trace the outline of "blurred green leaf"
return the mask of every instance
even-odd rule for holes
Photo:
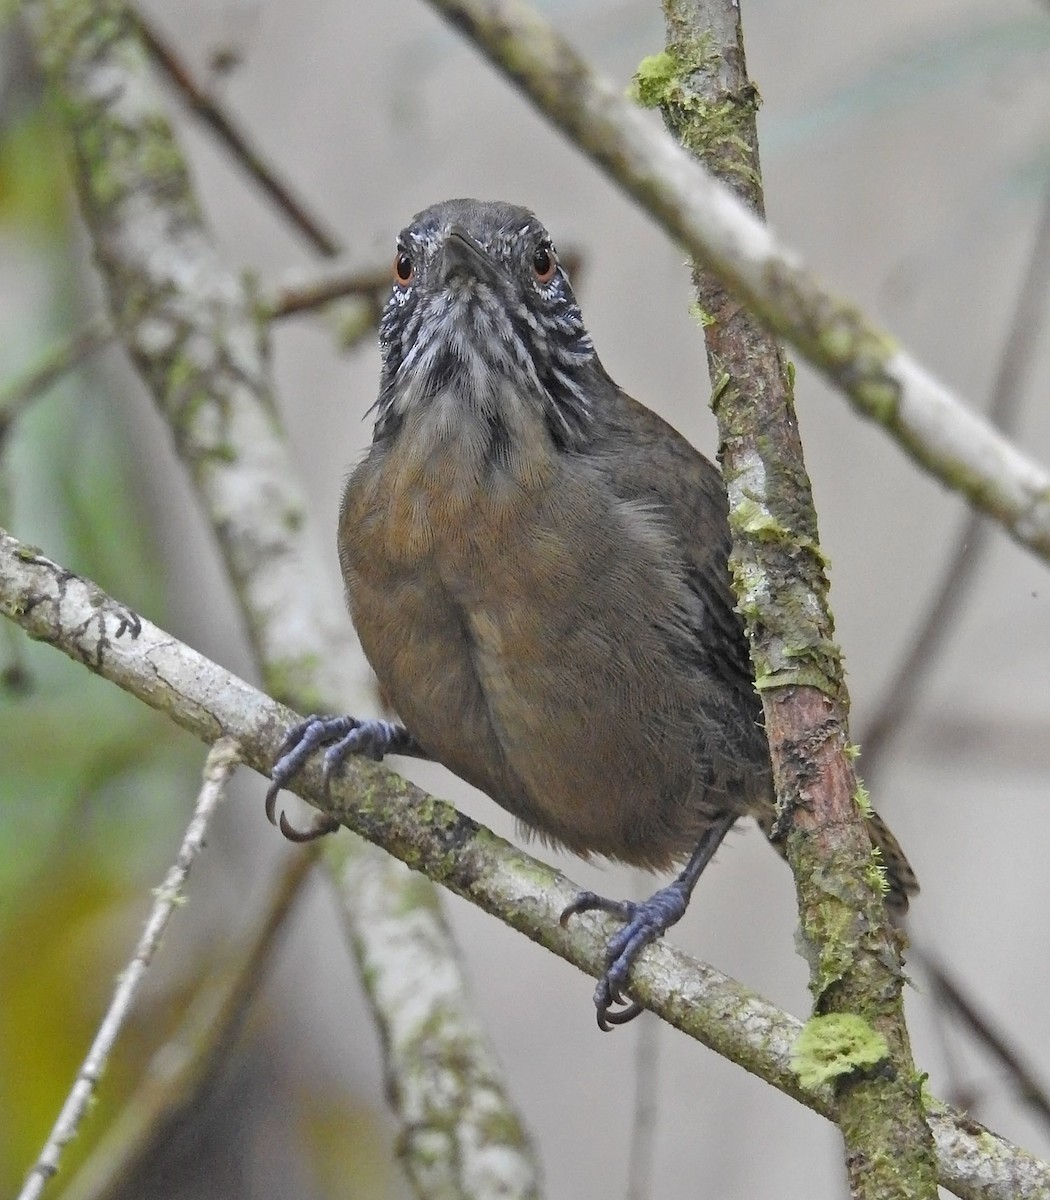
[[[98,862],[67,845],[45,887],[25,895],[16,912],[6,910],[0,929],[0,1007],[5,1017],[0,1042],[0,1109],[5,1115],[0,1127],[0,1191],[12,1196],[42,1144],[84,1056],[103,1008],[119,961],[112,920],[130,897],[128,884],[115,881]],[[126,1054],[115,1061],[108,1091],[119,1091],[129,1058]],[[86,1147],[73,1143],[71,1160],[79,1159]]]
[[[0,1194],[12,1194],[52,1125],[139,928],[150,894],[173,850],[199,782],[201,748],[168,721],[63,655],[9,627],[0,643],[0,990]],[[21,411],[0,444],[4,520],[23,538],[162,623],[166,582],[150,526],[120,401],[89,367],[67,376]],[[66,251],[68,213],[59,145],[48,119],[37,110],[0,132],[0,238],[9,241],[23,302],[11,310],[0,346],[0,376],[17,380],[48,350],[61,342],[84,314],[72,311],[68,253],[56,255],[56,239]],[[122,1101],[159,1029],[140,1019],[123,1039],[96,1102],[104,1114]],[[89,1151],[105,1120],[91,1119],[62,1164],[71,1168]],[[179,996],[155,997],[152,1020],[175,1013]]]
[[[37,104],[6,123],[0,131],[0,225],[8,226],[25,236],[50,243],[63,237],[69,221],[71,195],[61,132],[46,105]]]

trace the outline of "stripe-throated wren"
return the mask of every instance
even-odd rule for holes
[[[624,393],[603,370],[547,231],[528,210],[505,204],[455,199],[419,213],[398,240],[392,291],[381,321],[382,371],[372,446],[347,481],[339,519],[338,548],[350,611],[367,658],[404,725],[352,718],[313,718],[290,732],[274,770],[267,808],[272,820],[277,791],[320,745],[330,772],[350,753],[405,753],[435,759],[491,797],[547,842],[657,870],[689,859],[679,878],[644,903],[610,902],[585,892],[565,914],[601,907],[626,921],[609,946],[608,971],[595,996],[602,1028],[635,1015],[635,1005],[614,1012],[634,956],[682,915],[696,880],[735,820],[748,813],[769,833],[775,814],[769,755],[749,654],[729,583],[726,499],[719,471],[662,419]],[[882,851],[891,904],[903,910],[916,881],[892,834],[873,816],[868,829]]]

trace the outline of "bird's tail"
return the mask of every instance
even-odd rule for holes
[[[920,891],[918,881],[907,859],[896,838],[876,812],[870,812],[866,819],[867,830],[873,845],[879,852],[881,866],[884,870],[887,887],[885,901],[892,915],[898,919],[907,913],[910,897]],[[784,857],[785,852],[784,841],[772,837],[774,823],[770,806],[768,813],[764,809],[754,814],[755,819],[776,850]]]
[[[880,817],[873,811],[867,818],[867,829],[873,844],[880,853],[887,883],[886,904],[896,916],[902,916],[908,911],[909,897],[919,892],[918,880],[896,838]]]

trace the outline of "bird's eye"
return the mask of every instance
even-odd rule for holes
[[[396,282],[405,287],[412,282],[414,275],[414,267],[411,258],[407,252],[402,249],[396,254],[393,265],[393,273]]]
[[[536,279],[541,284],[548,284],[553,278],[557,268],[557,261],[553,246],[548,241],[539,245],[533,255],[532,263]]]

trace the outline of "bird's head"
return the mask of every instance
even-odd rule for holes
[[[566,274],[548,232],[530,211],[510,204],[465,199],[442,202],[420,212],[399,236],[393,264],[393,288],[382,315],[380,336],[383,364],[376,425],[377,439],[394,434],[412,408],[451,393],[466,410],[492,415],[495,405],[514,403],[534,406],[556,444],[571,448],[585,440],[590,420],[589,385],[599,364]]]

